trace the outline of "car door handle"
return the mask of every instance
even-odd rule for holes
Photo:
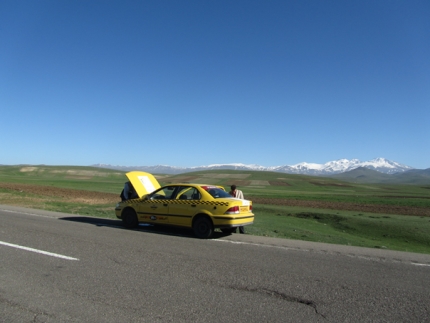
[[[156,209],[158,207],[156,206],[151,206],[151,209]]]
[[[196,205],[194,204],[192,204],[191,207],[196,207]]]
[[[163,206],[167,207],[169,205],[167,204],[163,204]]]

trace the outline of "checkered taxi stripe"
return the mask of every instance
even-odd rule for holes
[[[212,201],[194,200],[184,200],[178,199],[166,200],[160,199],[162,200],[147,200],[135,199],[133,200],[129,200],[122,202],[124,206],[125,205],[147,204],[167,204],[165,203],[171,204],[192,205],[198,205],[219,206],[227,206],[230,204],[227,202]]]

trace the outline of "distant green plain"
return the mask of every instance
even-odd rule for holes
[[[246,198],[260,202],[254,202],[255,223],[246,227],[246,234],[319,242],[424,253],[430,254],[430,185],[372,184],[361,184],[344,182],[331,178],[270,172],[219,170],[173,175],[155,175],[161,184],[184,182],[204,183],[222,185],[227,188],[232,184],[236,184],[244,193]],[[0,166],[0,204],[14,205],[47,210],[115,219],[114,212],[115,202],[126,179],[124,172],[100,168],[68,166],[22,165],[18,166]],[[28,184],[51,188],[68,189],[70,193],[83,190],[90,192],[104,193],[111,198],[111,202],[95,204],[72,201],[64,194],[43,195],[44,190],[34,191],[27,191]],[[330,209],[304,206],[307,202],[331,204]],[[359,209],[361,205],[368,207],[375,206],[376,212],[365,212]],[[7,183],[22,184],[23,189],[9,188]],[[345,210],[343,204],[354,204],[355,210]],[[420,213],[420,215],[405,215],[405,209]],[[384,208],[390,209],[390,213],[383,213]],[[284,201],[291,205],[278,205]],[[399,209],[399,215],[392,211]],[[295,201],[301,206],[294,206]]]

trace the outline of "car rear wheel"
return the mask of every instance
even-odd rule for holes
[[[193,229],[194,233],[198,238],[203,239],[207,239],[211,237],[214,231],[212,222],[207,218],[205,217],[199,217],[194,221],[193,225]]]
[[[138,226],[138,221],[137,216],[134,210],[130,209],[127,209],[123,211],[122,216],[122,220],[125,227],[130,229],[135,228]]]

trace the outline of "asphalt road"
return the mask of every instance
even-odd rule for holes
[[[289,322],[430,322],[430,255],[396,252],[384,250],[349,247],[235,234],[225,237],[220,234],[211,240],[198,240],[188,231],[149,227],[141,227],[136,230],[124,230],[119,221],[69,215],[0,205],[0,322]]]

